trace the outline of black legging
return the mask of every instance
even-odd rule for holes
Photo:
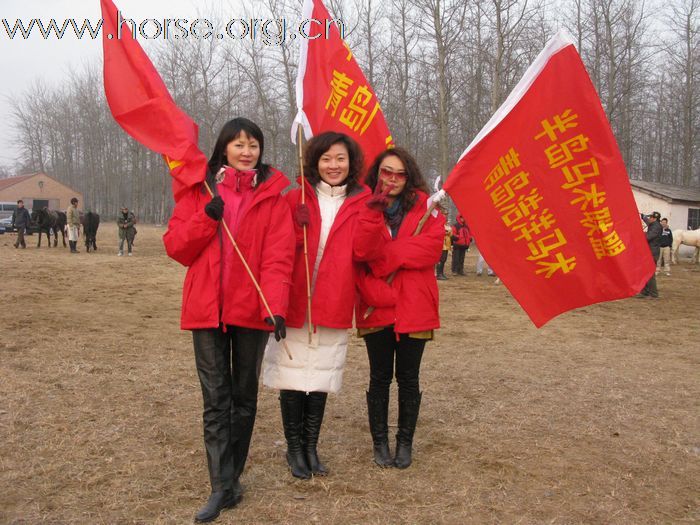
[[[381,397],[388,397],[390,385],[394,374],[394,362],[395,360],[396,377],[400,394],[410,396],[419,394],[419,374],[422,355],[426,343],[426,339],[415,339],[401,333],[399,341],[396,341],[396,335],[391,326],[380,331],[370,334],[364,337],[367,349],[370,367],[370,373],[369,394]]]
[[[227,325],[226,333],[221,328],[192,330],[196,364],[203,396],[203,409],[204,439],[207,456],[212,491],[230,490],[242,472],[246,461],[254,425],[257,407],[258,384],[262,360],[269,333],[264,331]]]
[[[439,261],[437,265],[436,266],[436,273],[438,276],[444,274],[444,269],[448,256],[448,250],[443,250]]]
[[[452,258],[452,272],[456,274],[464,274],[464,267],[465,255],[468,248],[467,246],[453,245]]]

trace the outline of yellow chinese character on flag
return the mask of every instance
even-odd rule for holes
[[[592,204],[593,209],[599,207],[606,199],[606,192],[602,191],[598,191],[596,184],[591,184],[588,191],[584,189],[578,188],[574,189],[572,193],[580,194],[582,196],[570,201],[571,205],[581,202],[580,210],[584,211],[588,209],[588,206]]]
[[[589,138],[581,134],[580,134],[573,138],[561,143],[556,143],[545,149],[545,154],[547,157],[551,168],[556,168],[562,166],[572,160],[573,160],[573,154],[587,150]]]
[[[516,225],[511,228],[512,231],[520,231],[521,235],[515,238],[516,241],[522,240],[531,241],[534,235],[538,235],[544,231],[549,230],[556,222],[554,215],[550,212],[548,208],[544,208],[541,213],[532,215],[532,219],[528,223],[524,223]]]
[[[331,91],[327,102],[324,109],[328,110],[330,106],[332,109],[331,116],[335,116],[339,105],[343,98],[347,97],[348,93],[348,88],[355,82],[344,73],[333,70],[333,78],[331,81]]]
[[[531,253],[532,254],[525,259],[533,261],[546,258],[549,254],[552,251],[567,244],[567,241],[559,228],[557,228],[550,234],[528,243],[527,245]]]
[[[360,130],[360,136],[364,133],[371,123],[379,109],[379,105],[376,101],[370,114],[366,108],[372,100],[373,96],[371,92],[366,86],[359,86],[356,90],[350,102],[342,112],[339,121],[344,124],[354,131]]]
[[[589,239],[595,255],[597,259],[601,259],[604,257],[613,257],[623,252],[626,248],[616,231],[612,231],[611,233],[602,238],[592,237]]]
[[[552,124],[546,119],[541,121],[543,131],[534,137],[537,141],[545,135],[553,142],[558,138],[556,132],[563,133],[568,129],[577,127],[578,123],[576,121],[578,114],[572,114],[572,109],[567,109],[560,115],[553,116],[554,123]]]
[[[568,182],[560,186],[564,189],[570,189],[581,185],[588,178],[600,175],[598,164],[596,158],[592,157],[588,161],[568,167],[566,166],[562,167],[562,172]]]
[[[511,200],[515,195],[513,190],[510,186],[506,185],[500,185],[490,193],[491,198],[493,203],[496,208],[499,208]]]
[[[550,279],[555,272],[560,271],[565,274],[573,271],[576,265],[576,257],[567,258],[560,252],[554,253],[554,261],[539,261],[535,264],[542,267],[534,272],[536,274],[545,273],[544,278]]]
[[[509,201],[514,196],[516,191],[524,188],[529,183],[530,174],[525,171],[521,171],[506,181],[500,186],[491,192],[491,199],[494,205],[497,208]]]
[[[484,181],[485,189],[488,190],[499,180],[506,175],[507,175],[516,167],[520,167],[520,162],[518,153],[512,148],[510,148],[507,154],[499,158],[499,162],[489,174]]]
[[[539,209],[538,203],[544,199],[540,196],[537,188],[533,188],[528,195],[520,195],[516,203],[512,203],[502,207],[495,203],[498,210],[502,214],[501,217],[506,226],[510,226],[519,220],[530,215],[532,211]],[[510,186],[505,186],[510,192],[511,199],[514,194]],[[501,201],[504,205],[509,199]],[[493,201],[495,191],[491,193]],[[505,187],[501,186],[497,190]]]
[[[579,222],[588,230],[587,235],[591,237],[596,234],[599,236],[604,234],[613,228],[613,222],[610,211],[608,207],[605,207],[600,209],[588,212],[584,212],[584,219]]]

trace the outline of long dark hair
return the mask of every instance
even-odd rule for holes
[[[318,163],[322,155],[328,151],[334,144],[343,144],[347,148],[349,156],[349,170],[347,178],[345,180],[347,195],[359,186],[361,177],[364,159],[362,151],[357,143],[349,136],[341,133],[333,132],[325,132],[313,137],[307,144],[304,153],[304,175],[312,186],[315,186],[321,179],[318,169]]]
[[[373,192],[378,182],[378,173],[381,162],[386,158],[393,155],[399,159],[403,163],[407,177],[406,184],[402,192],[398,197],[401,203],[402,209],[406,212],[412,208],[417,199],[416,190],[429,194],[429,190],[424,178],[416,161],[412,155],[405,149],[400,147],[395,147],[381,152],[374,160],[368,170],[365,182]]]
[[[222,127],[208,163],[207,181],[212,184],[216,175],[222,166],[227,163],[226,152],[226,147],[242,133],[244,133],[249,137],[255,139],[259,143],[260,149],[260,154],[255,169],[257,170],[256,187],[268,178],[270,170],[268,165],[263,163],[264,143],[264,138],[263,133],[259,126],[247,118],[242,117],[238,117],[229,121]]]

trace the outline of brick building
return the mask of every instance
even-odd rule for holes
[[[66,210],[70,203],[70,199],[74,197],[79,199],[78,209],[83,210],[83,194],[43,173],[36,173],[28,175],[4,179],[0,179],[0,203],[2,203],[3,215],[11,215],[11,211],[5,214],[19,199],[23,200],[26,208],[30,209],[47,207],[53,210]]]

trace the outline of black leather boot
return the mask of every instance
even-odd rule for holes
[[[328,469],[320,462],[317,452],[317,445],[326,405],[327,397],[327,393],[323,392],[310,392],[304,400],[303,446],[307,463],[311,471],[315,475],[324,476],[328,474]]]
[[[280,390],[280,403],[284,432],[287,443],[287,451],[286,456],[288,464],[294,477],[302,479],[308,479],[312,476],[306,461],[302,447],[302,432],[304,400],[305,394],[302,392],[286,390]]]
[[[381,467],[393,467],[394,461],[390,454],[388,439],[388,404],[389,400],[388,396],[380,396],[366,392],[367,405],[370,431],[372,436],[374,457],[374,462]]]
[[[399,392],[399,407],[398,430],[396,437],[397,442],[394,463],[395,467],[402,469],[408,468],[411,464],[412,460],[412,443],[419,412],[422,395],[422,392],[408,396]]]
[[[207,502],[196,514],[194,520],[197,523],[204,523],[212,521],[218,517],[222,510],[234,507],[238,502],[231,490],[225,490],[212,492]]]

